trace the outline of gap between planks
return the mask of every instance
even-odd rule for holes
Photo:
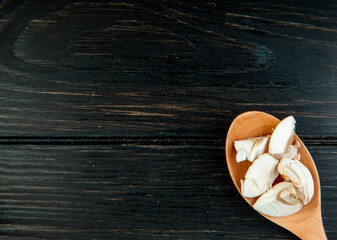
[[[127,137],[121,136],[48,136],[12,136],[10,137],[0,137],[0,145],[24,145],[28,144],[37,145],[64,145],[68,144],[75,145],[120,145],[125,144],[132,145],[189,145],[193,144],[202,145],[207,145],[224,146],[226,141],[226,137],[221,137],[177,136],[131,136]],[[299,136],[305,145],[337,145],[337,136]]]

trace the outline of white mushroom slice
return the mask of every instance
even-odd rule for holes
[[[301,158],[299,153],[298,153],[294,156],[293,160],[300,160]]]
[[[245,150],[247,154],[249,154],[253,147],[255,143],[258,138],[247,138],[249,139],[234,141],[234,146],[237,152],[241,151],[239,150],[241,149]]]
[[[269,144],[269,153],[275,156],[276,157],[278,157],[286,152],[287,148],[292,142],[295,126],[295,122],[296,122],[293,116],[289,116],[280,122],[272,133]]]
[[[297,139],[294,144],[291,146],[295,146],[297,149],[301,147],[301,145],[299,141]],[[293,157],[291,158],[294,160],[300,160],[301,158],[299,153],[298,153]]]
[[[245,176],[245,180],[241,180],[241,194],[245,197],[253,198],[258,196],[262,194],[270,188],[272,184],[279,174],[277,168],[278,161],[269,154],[263,154],[257,158],[249,168]]]
[[[267,152],[268,143],[270,136],[270,135],[267,136],[258,138],[255,143],[252,149],[247,158],[249,161],[253,162],[256,158],[262,154]]]
[[[267,151],[268,141],[270,137],[270,135],[264,137],[248,138],[244,140],[242,140],[234,141],[234,146],[237,152],[236,159],[238,163],[243,161],[247,159],[251,161],[255,160],[255,158],[264,153]],[[243,151],[239,151],[244,149],[245,153]]]
[[[260,192],[260,191],[255,181],[251,179],[247,179],[243,180],[240,180],[241,184],[241,192],[244,197],[247,197],[252,198],[261,195]]]
[[[241,149],[237,152],[236,156],[236,160],[238,163],[246,160],[247,158],[247,154],[246,150],[242,149]]]
[[[305,206],[309,201],[310,201],[313,196],[314,192],[314,184],[312,176],[309,170],[298,160],[294,160],[287,158],[283,158],[280,162],[278,166],[278,170],[281,175],[285,180],[290,181],[293,183],[296,188],[298,196],[302,201]]]
[[[294,186],[291,182],[282,182],[277,184],[272,188],[265,193],[257,200],[253,206],[254,209],[266,215],[276,217],[281,217],[290,215],[295,213],[299,211],[303,206],[302,202],[296,198],[296,192]]]
[[[251,151],[254,145],[258,138],[247,138],[249,139],[234,141],[234,146],[237,152],[236,159],[236,160],[238,163],[243,161],[247,159],[248,155]]]
[[[300,142],[299,142],[297,139],[293,145],[297,148],[300,148],[301,146]]]
[[[282,153],[282,158],[286,158],[284,157],[288,158],[293,159],[297,156],[297,147],[294,145],[289,145],[285,153],[283,155]]]
[[[304,187],[306,184],[306,177],[304,172],[302,168],[301,164],[298,160],[294,160],[287,158],[283,158],[280,162],[278,166],[278,171],[281,175],[286,181],[290,181],[297,187]]]
[[[314,184],[311,174],[309,179],[310,179],[305,187],[300,188],[296,188],[298,196],[302,201],[304,205],[308,204],[311,200],[314,194]],[[308,168],[307,170],[309,171]]]

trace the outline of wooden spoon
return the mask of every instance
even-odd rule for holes
[[[301,146],[298,150],[300,154],[302,163],[308,168],[312,175],[314,182],[314,195],[310,202],[306,205],[298,212],[292,215],[284,217],[272,217],[259,213],[264,217],[290,231],[302,239],[327,239],[324,229],[321,216],[321,198],[319,176],[313,160],[309,152],[301,140],[295,134],[295,138],[300,142]],[[244,161],[240,163],[236,163],[236,151],[234,147],[234,141],[245,139],[251,137],[256,137],[266,135],[270,135],[280,121],[280,120],[269,114],[262,112],[254,111],[250,111],[237,116],[230,126],[226,140],[226,159],[230,175],[237,189],[241,193],[240,179],[243,179],[251,163],[250,161]],[[252,206],[258,198],[249,198],[243,197],[250,206]]]

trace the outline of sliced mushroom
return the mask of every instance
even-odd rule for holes
[[[238,163],[246,160],[247,158],[247,154],[246,150],[242,149],[241,149],[237,152],[236,156],[236,160]]]
[[[252,149],[255,143],[257,138],[247,138],[249,139],[234,141],[234,146],[237,152],[236,159],[236,160],[238,163],[245,160]]]
[[[294,160],[287,158],[283,158],[280,162],[278,166],[278,171],[285,180],[290,181],[293,183],[296,188],[296,189],[298,196],[302,201],[304,205],[305,205],[310,202],[311,198],[313,197],[314,191],[314,184],[312,176],[309,170],[298,160]]]
[[[296,147],[297,149],[301,147],[301,145],[299,141],[297,139],[294,144],[292,146]],[[297,154],[293,157],[291,158],[295,160],[300,160],[301,158],[300,154],[299,153],[295,153]]]
[[[297,147],[295,148],[300,148],[301,146],[300,142],[297,140],[296,140],[293,146]]]
[[[289,145],[291,145],[294,133],[295,125],[296,122],[293,116],[289,116],[281,121],[277,126],[273,132],[270,139],[269,146],[269,153],[276,157],[281,157],[281,155],[285,153]]]
[[[248,153],[249,153],[253,147],[255,143],[255,141],[259,138],[246,138],[248,139],[234,141],[234,146],[237,152],[238,151],[241,149],[243,149]]]
[[[303,206],[302,202],[296,198],[296,192],[294,186],[291,182],[280,182],[270,189],[260,197],[253,206],[254,209],[266,215],[277,217],[281,217],[290,215],[295,213],[299,211]]]
[[[289,158],[293,159],[300,160],[300,154],[298,152],[298,147],[299,149],[301,145],[297,139],[292,145],[288,145],[286,149],[286,152],[281,155],[280,158],[280,159],[285,158]]]
[[[287,148],[286,152],[283,155],[282,153],[282,158],[284,158],[284,157],[292,159],[296,157],[297,155],[297,147],[294,145],[289,145]]]
[[[236,159],[238,163],[246,160],[247,159],[250,161],[254,161],[258,156],[266,152],[267,150],[268,145],[268,141],[270,137],[270,135],[262,137],[250,138],[243,140],[234,141],[234,146],[237,152]]]
[[[259,196],[269,189],[276,178],[279,174],[277,170],[277,166],[278,162],[275,158],[268,154],[263,154],[257,158],[249,168],[245,176],[245,180],[241,180],[241,192],[243,196],[251,198]]]
[[[247,158],[249,161],[253,162],[256,158],[262,154],[267,152],[268,143],[270,136],[270,135],[267,136],[258,138],[255,143],[252,149]]]

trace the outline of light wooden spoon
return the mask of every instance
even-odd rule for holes
[[[306,205],[298,212],[292,215],[284,217],[272,217],[259,213],[264,217],[290,231],[302,239],[314,240],[323,239],[327,239],[322,222],[321,211],[321,198],[319,176],[313,160],[309,152],[301,140],[295,134],[295,138],[300,142],[301,146],[298,150],[301,157],[301,161],[311,172],[314,182],[314,195],[310,202]],[[272,134],[272,132],[280,121],[280,120],[269,114],[262,112],[254,111],[250,111],[237,116],[231,125],[228,131],[226,141],[226,159],[230,175],[238,191],[241,193],[240,179],[243,179],[247,171],[252,162],[246,160],[238,164],[235,159],[236,155],[236,151],[234,147],[234,141],[245,139],[251,137],[255,137]],[[249,205],[253,205],[258,198],[249,198],[243,197]]]

